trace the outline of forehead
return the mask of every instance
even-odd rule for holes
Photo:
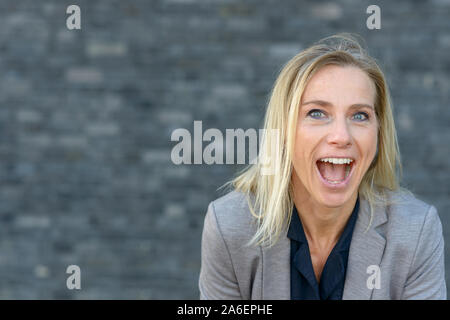
[[[375,85],[371,78],[363,71],[357,67],[351,66],[345,66],[329,65],[321,68],[311,77],[306,86],[302,96],[302,103],[311,100],[321,100],[328,101],[334,104],[348,104],[359,103],[374,104],[376,93]]]

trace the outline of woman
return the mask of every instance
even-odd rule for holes
[[[365,52],[354,38],[348,35],[340,35],[327,38],[295,56],[284,66],[273,88],[265,119],[265,132],[279,132],[278,138],[268,134],[263,137],[258,163],[252,165],[232,181],[235,190],[211,203],[206,214],[202,240],[202,262],[199,283],[200,299],[446,299],[446,288],[444,271],[444,246],[441,223],[435,208],[415,198],[411,193],[399,187],[400,158],[388,89],[383,73],[372,58]],[[264,164],[262,159],[270,159],[274,174],[263,174]]]

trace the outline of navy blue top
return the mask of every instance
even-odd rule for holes
[[[288,232],[288,236],[291,240],[290,262],[291,284],[291,300],[342,300],[349,251],[354,227],[356,222],[359,208],[359,199],[357,199],[354,209],[338,241],[328,257],[322,272],[319,285],[316,279],[312,263],[308,244],[301,221],[296,208],[294,204],[292,216]]]

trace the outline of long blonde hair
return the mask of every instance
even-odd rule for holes
[[[326,65],[355,66],[364,71],[374,82],[376,90],[375,112],[379,124],[377,154],[359,186],[359,195],[369,202],[372,220],[374,206],[388,201],[384,190],[400,190],[399,181],[401,173],[400,156],[388,87],[384,75],[377,63],[363,48],[353,35],[347,34],[339,34],[321,40],[312,46],[296,55],[284,65],[272,89],[266,112],[264,123],[265,133],[261,139],[258,159],[270,158],[274,166],[274,175],[262,174],[263,162],[259,161],[247,167],[235,178],[229,182],[236,190],[245,193],[248,198],[250,210],[257,219],[258,228],[249,244],[266,245],[270,246],[275,244],[283,230],[289,225],[292,213],[293,203],[291,179],[294,144],[299,106],[303,92],[310,78],[321,68]],[[274,136],[267,133],[278,129],[280,141],[273,141]]]

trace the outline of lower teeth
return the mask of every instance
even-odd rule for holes
[[[334,181],[328,180],[326,181],[332,184],[337,184],[342,182],[343,181],[345,180],[338,181]]]

